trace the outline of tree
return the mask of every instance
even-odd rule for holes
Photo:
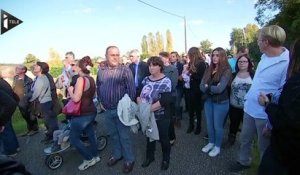
[[[38,61],[40,60],[34,55],[30,53],[28,54],[27,54],[26,58],[25,56],[24,64],[28,69],[32,69],[32,66]]]
[[[231,33],[230,36],[230,41],[231,49],[233,52],[234,54],[236,51],[236,49],[242,46],[245,46],[246,44],[245,36],[244,34],[244,30],[240,28],[233,28]]]
[[[259,30],[258,26],[254,24],[247,24],[245,28],[244,27],[245,36],[245,40],[246,44],[248,44],[254,41],[256,38],[257,31]]]
[[[299,0],[258,0],[256,4],[255,3],[255,7],[257,10],[257,15],[255,19],[257,20],[260,25],[268,25],[275,24],[281,26],[285,31],[287,34],[286,45],[288,48],[295,39],[296,38],[300,36],[300,4]],[[279,12],[277,14],[273,13],[275,12]],[[271,13],[267,13],[271,11],[273,12]]]
[[[149,49],[148,51],[149,55],[153,56],[158,54],[155,52],[157,51],[156,42],[155,38],[152,32],[151,31],[148,35],[148,49]]]
[[[169,29],[166,31],[166,35],[167,41],[166,48],[167,52],[172,52],[173,50],[173,42],[172,35]]]
[[[207,39],[200,42],[200,49],[205,53],[209,53],[213,50],[211,48],[213,43],[211,42]]]
[[[147,37],[145,34],[142,39],[141,47],[142,49],[142,54],[146,54],[147,56],[148,52],[148,46]]]
[[[157,49],[157,51],[158,53],[164,51],[164,44],[163,37],[158,31],[156,34]]]
[[[62,62],[61,58],[59,54],[55,49],[51,48],[49,50],[49,54],[48,63],[50,67],[62,67]]]

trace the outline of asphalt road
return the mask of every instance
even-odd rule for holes
[[[136,134],[132,134],[136,159],[134,170],[129,174],[136,175],[155,175],[159,174],[182,175],[228,175],[233,174],[227,171],[229,164],[235,161],[239,145],[235,144],[233,147],[229,147],[224,144],[221,150],[221,154],[214,158],[210,158],[207,154],[201,152],[201,148],[207,144],[207,140],[201,139],[206,133],[204,119],[202,123],[203,129],[200,135],[188,134],[186,132],[188,121],[187,113],[185,113],[182,122],[182,127],[176,130],[177,139],[171,151],[170,168],[166,171],[161,171],[160,167],[162,156],[160,144],[157,143],[155,158],[155,160],[148,168],[142,168],[141,165],[145,157],[146,138],[140,133]],[[101,157],[101,161],[84,171],[79,171],[77,167],[81,163],[83,159],[77,151],[73,149],[69,149],[63,152],[62,153],[64,159],[62,166],[55,170],[49,169],[45,164],[45,160],[46,156],[43,153],[43,149],[48,146],[39,142],[43,137],[42,131],[40,133],[30,137],[18,137],[21,147],[21,152],[16,157],[16,159],[23,163],[30,172],[34,175],[75,175],[84,174],[88,175],[101,174],[122,174],[122,161],[113,167],[109,167],[105,164],[110,156],[111,146],[109,142],[105,150],[99,153]],[[97,128],[98,134],[105,134],[101,115],[98,115],[96,120],[100,122]],[[228,130],[226,128],[224,140],[226,143]],[[241,172],[240,175],[245,175],[245,172]]]

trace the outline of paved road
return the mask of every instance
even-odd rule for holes
[[[136,162],[134,169],[130,174],[135,175],[158,175],[156,174],[185,175],[230,175],[231,173],[227,171],[228,164],[234,161],[238,149],[238,145],[229,148],[225,145],[221,150],[221,154],[214,158],[210,158],[207,154],[201,152],[201,148],[208,142],[202,138],[204,134],[205,130],[199,135],[189,134],[186,133],[188,122],[188,118],[185,113],[181,129],[176,129],[177,139],[176,144],[172,147],[170,165],[168,171],[161,171],[160,169],[161,157],[162,159],[160,144],[157,144],[155,157],[155,161],[147,168],[142,168],[141,165],[145,156],[145,148],[146,138],[140,133],[133,136],[134,143],[135,148]],[[78,165],[82,162],[82,158],[76,150],[69,149],[62,153],[63,155],[64,161],[62,166],[56,170],[50,170],[45,164],[45,157],[43,154],[43,149],[47,146],[39,142],[44,136],[40,133],[31,137],[18,137],[21,145],[21,152],[17,155],[16,159],[24,163],[27,169],[35,175],[74,175],[85,174],[89,175],[100,174],[122,174],[122,163],[120,162],[116,165],[112,167],[107,167],[106,163],[109,157],[111,149],[110,142],[106,149],[100,153],[101,161],[94,166],[82,172],[77,169]],[[103,124],[101,115],[96,117],[100,124],[98,126],[98,133],[104,134]],[[246,175],[243,171],[240,175]],[[226,130],[226,136],[228,131]]]

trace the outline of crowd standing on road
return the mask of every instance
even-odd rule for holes
[[[300,159],[299,149],[300,145],[299,94],[300,63],[299,59],[300,39],[296,40],[290,53],[288,49],[283,46],[287,34],[280,26],[270,25],[259,30],[257,34],[257,42],[262,55],[256,69],[250,56],[251,50],[245,47],[238,48],[237,55],[229,57],[223,48],[217,47],[210,53],[204,53],[197,47],[190,48],[188,52],[180,57],[178,52],[160,52],[158,56],[151,56],[146,63],[140,59],[140,52],[136,49],[129,51],[129,57],[132,63],[124,65],[120,61],[120,49],[116,46],[108,46],[105,53],[105,60],[99,63],[96,81],[90,75],[90,70],[94,65],[88,55],[77,61],[73,52],[66,52],[63,71],[55,82],[49,72],[49,65],[44,62],[38,62],[34,65],[33,72],[35,76],[34,81],[26,75],[27,67],[23,65],[17,65],[12,87],[0,76],[0,167],[17,155],[22,147],[19,143],[13,128],[11,118],[17,106],[27,124],[27,132],[21,136],[33,136],[39,131],[37,117],[43,117],[46,128],[45,137],[41,142],[52,143],[55,136],[55,141],[51,149],[55,150],[60,149],[55,131],[59,130],[57,116],[61,111],[56,92],[57,88],[63,91],[63,105],[72,102],[81,102],[79,114],[66,115],[69,129],[70,141],[84,159],[82,164],[78,165],[78,170],[84,170],[94,165],[101,160],[98,152],[94,126],[95,119],[97,112],[93,99],[96,97],[104,118],[104,124],[111,143],[111,155],[107,162],[107,166],[113,166],[123,159],[122,171],[127,174],[134,170],[134,166],[138,163],[144,168],[148,167],[155,159],[154,154],[157,140],[159,140],[162,148],[162,154],[160,170],[164,171],[169,168],[172,145],[179,139],[175,134],[176,128],[180,129],[183,111],[188,112],[189,122],[187,133],[193,132],[197,135],[203,131],[202,116],[202,109],[205,116],[208,136],[208,143],[201,150],[209,155],[212,159],[220,154],[225,131],[224,126],[229,116],[230,122],[227,143],[231,146],[237,143],[237,136],[241,123],[240,144],[237,160],[228,166],[229,171],[236,172],[249,168],[252,163],[251,148],[256,135],[260,156],[260,166],[257,174],[263,175],[286,174],[292,175],[296,174]],[[140,123],[142,132],[146,135],[146,152],[144,162],[136,162],[131,134],[131,120],[137,116]],[[121,118],[118,109],[119,103],[125,96],[137,104],[135,109],[123,109]],[[81,142],[80,138],[83,133],[87,135],[90,144],[88,148]],[[29,174],[21,164],[18,172],[25,174]],[[185,109],[180,105],[184,95]]]

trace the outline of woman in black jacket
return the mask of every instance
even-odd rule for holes
[[[203,108],[202,93],[199,88],[200,83],[205,71],[207,66],[205,62],[205,58],[202,52],[196,47],[193,47],[189,49],[188,54],[190,61],[188,65],[188,69],[190,77],[190,97],[188,104],[189,102],[189,126],[186,133],[190,133],[195,130],[194,129],[194,114],[196,113],[197,120],[196,129],[194,133],[197,135],[200,134],[201,130],[201,113]]]
[[[260,99],[260,103],[266,105],[266,112],[268,116],[271,126],[272,124],[271,137],[271,144],[264,153],[259,169],[258,174],[261,175],[290,175],[299,174],[300,158],[300,86],[300,37],[295,42],[290,55],[290,60],[287,77],[288,79],[282,90],[281,94],[279,98],[278,103],[276,103],[276,95],[268,95],[262,95]],[[272,103],[269,103],[270,99],[270,96],[272,96],[271,99]],[[267,132],[265,129],[265,135]]]

